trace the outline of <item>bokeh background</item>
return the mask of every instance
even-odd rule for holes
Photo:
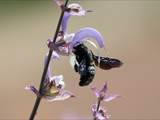
[[[106,49],[102,50],[101,54],[121,59],[124,63],[122,67],[108,71],[104,71],[97,68],[97,73],[95,78],[91,85],[83,88],[78,86],[79,79],[79,75],[74,72],[68,63],[69,57],[63,57],[58,61],[51,62],[54,75],[63,74],[65,79],[67,89],[75,93],[76,98],[58,102],[50,103],[42,99],[36,118],[39,119],[51,119],[55,120],[59,119],[64,120],[82,120],[92,119],[91,105],[97,102],[95,97],[92,93],[90,89],[91,86],[101,87],[105,81],[108,81],[109,91],[121,95],[120,98],[111,102],[102,104],[109,112],[112,115],[111,118],[117,120],[136,120],[140,119],[147,120],[160,119],[160,67],[160,0],[138,0],[134,1],[126,0],[84,0],[78,1],[74,0],[69,3],[78,2],[85,8],[94,10],[95,11],[84,17],[74,17],[70,19],[68,31],[73,32],[78,31],[80,28],[88,26],[96,28],[105,37]],[[37,88],[39,85],[43,67],[44,57],[48,50],[46,43],[47,39],[53,36],[55,31],[60,14],[60,9],[50,0],[0,0],[0,107],[0,119],[28,119],[36,98],[32,93],[24,90],[24,87],[29,84],[34,84]]]

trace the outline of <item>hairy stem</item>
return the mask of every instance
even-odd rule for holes
[[[46,64],[45,65],[41,79],[39,90],[40,95],[42,91],[42,87],[45,80],[49,65],[53,50],[50,49],[49,52]],[[37,112],[41,99],[42,98],[37,96],[33,109],[30,115],[30,116],[29,120],[34,120],[34,118]],[[59,20],[55,34],[53,40],[54,44],[56,41],[56,39],[60,28],[63,17],[65,11],[63,9]],[[69,0],[66,0],[65,7],[67,6]]]

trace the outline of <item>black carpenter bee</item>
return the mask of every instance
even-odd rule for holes
[[[74,66],[75,71],[79,73],[80,75],[80,80],[79,85],[82,86],[86,86],[90,84],[94,78],[95,76],[96,71],[95,69],[95,65],[100,68],[106,70],[108,70],[112,68],[119,67],[123,64],[122,63],[120,60],[113,58],[105,57],[101,57],[94,55],[92,51],[87,48],[88,47],[81,43],[73,47],[73,53],[75,54],[77,62],[79,63],[77,64],[76,62]]]
[[[85,86],[90,84],[94,78],[96,73],[95,66],[98,66],[99,68],[107,70],[112,68],[121,66],[122,62],[120,60],[112,58],[106,57],[102,57],[94,55],[92,51],[90,50],[83,44],[86,39],[84,38],[90,38],[95,40],[100,48],[103,48],[104,46],[104,42],[103,38],[99,32],[96,29],[89,27],[82,28],[77,32],[69,34],[67,32],[67,25],[68,21],[71,16],[83,16],[90,12],[92,12],[92,10],[86,10],[80,5],[76,3],[77,4],[71,4],[66,7],[65,7],[63,2],[59,0],[56,0],[57,5],[65,12],[62,20],[61,27],[61,31],[60,35],[62,38],[58,43],[54,44],[48,44],[50,48],[54,50],[63,55],[69,55],[70,53],[69,51],[72,51],[75,54],[77,63],[75,63],[74,67],[75,71],[79,73],[80,75],[80,80],[79,85],[81,86]],[[62,48],[65,48],[65,46],[68,49],[68,52]],[[63,46],[59,50],[58,46]]]

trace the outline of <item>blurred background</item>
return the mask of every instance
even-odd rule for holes
[[[43,119],[80,120],[92,119],[91,106],[98,101],[90,90],[91,86],[96,86],[99,88],[108,80],[109,92],[121,95],[121,97],[112,102],[102,103],[103,107],[107,109],[111,115],[111,118],[117,120],[137,120],[142,119],[147,120],[160,119],[160,93],[157,91],[160,91],[160,41],[160,1],[156,0],[138,0],[134,1],[130,0],[80,0],[69,1],[71,2],[78,2],[85,8],[94,10],[95,11],[84,17],[72,17],[69,22],[68,32],[75,32],[84,26],[93,27],[100,31],[105,39],[106,49],[101,51],[101,55],[105,55],[117,58],[123,61],[124,65],[119,68],[106,71],[98,69],[94,80],[90,86],[85,87],[78,87],[79,77],[70,66],[68,57],[63,57],[58,61],[51,62],[54,75],[63,74],[66,84],[66,89],[71,91],[77,96],[75,98],[64,101],[49,103],[44,100],[41,101],[36,118],[39,119]],[[46,45],[47,39],[53,36],[55,31],[60,14],[60,10],[52,0],[0,0],[0,90],[0,119],[28,119],[36,98],[34,94],[25,90],[24,89],[26,85],[31,84],[35,85],[38,88],[43,70],[44,55],[49,51]]]

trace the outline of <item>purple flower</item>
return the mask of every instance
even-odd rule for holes
[[[57,101],[64,100],[69,98],[74,97],[73,93],[70,92],[66,90],[64,90],[65,84],[63,80],[63,76],[61,75],[57,76],[54,76],[50,78],[47,78],[44,83],[41,91],[41,95],[35,87],[31,85],[25,87],[27,88],[24,89],[32,91],[35,94],[39,97],[41,97],[51,102],[53,101]]]
[[[63,47],[60,49],[59,50],[59,46],[53,45],[48,47],[51,48],[55,50],[60,54],[63,55],[67,55],[71,54],[71,53],[73,46],[77,44],[77,43],[81,43],[86,41],[88,40],[91,45],[93,45],[97,50],[98,48],[92,41],[91,43],[91,39],[94,39],[98,44],[100,48],[103,48],[104,46],[104,41],[102,36],[96,29],[88,27],[80,29],[79,31],[74,33],[68,34],[67,31],[67,27],[68,21],[71,16],[82,16],[86,15],[87,12],[91,12],[91,10],[87,10],[82,7],[82,6],[77,3],[71,3],[73,4],[69,4],[67,8],[65,8],[66,10],[63,17],[61,25],[61,29],[60,33],[62,33],[57,39],[56,41],[64,41],[64,43],[65,47]],[[60,6],[63,10],[62,5],[64,8],[64,4],[63,0],[54,0],[58,6]],[[48,40],[48,43],[51,43],[50,40]],[[87,39],[90,38],[89,40]]]
[[[92,12],[91,10],[85,10],[82,6],[77,3],[74,3],[70,4],[66,7],[64,7],[64,3],[63,0],[54,0],[56,4],[60,7],[61,7],[62,10],[66,10],[65,11],[62,21],[61,26],[61,31],[63,34],[67,33],[67,27],[68,21],[71,16],[84,16],[87,14],[85,13]]]
[[[99,90],[95,87],[93,87],[91,88],[94,93],[98,99],[108,102],[109,101],[111,101],[117,98],[118,97],[120,96],[116,94],[112,94],[108,93],[107,82],[105,82],[105,83],[101,90]]]
[[[93,105],[91,110],[92,110],[93,115],[94,119],[95,120],[109,120],[110,116],[104,108],[99,107],[99,109],[97,112],[97,105]]]
[[[65,85],[65,83],[63,79],[63,75],[53,76],[52,77],[51,70],[50,65],[49,65],[47,73],[46,78],[41,89],[41,90],[40,94],[39,92],[35,87],[31,85],[25,87],[27,88],[24,89],[31,91],[39,97],[45,98],[47,100],[53,102],[51,101],[56,101],[63,100],[73,97],[74,97],[73,93],[70,92],[64,89]],[[51,59],[55,60],[53,59],[59,59],[60,56],[59,55],[56,51],[53,51],[51,58]],[[47,60],[48,53],[45,57],[44,64],[46,64]]]

